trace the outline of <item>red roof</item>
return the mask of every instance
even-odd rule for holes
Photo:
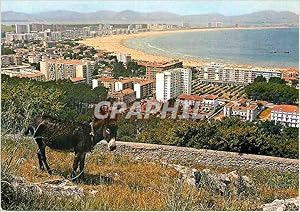
[[[250,110],[253,110],[257,108],[257,107],[256,103],[255,105],[252,105],[248,106],[249,111]]]
[[[205,99],[214,100],[218,98],[218,95],[214,95],[208,94],[210,95],[205,95],[204,97]]]
[[[285,81],[298,80],[298,78],[292,77],[285,77],[283,78]]]
[[[73,77],[75,78],[71,78],[69,79],[73,82],[77,82],[85,80],[85,78],[81,77]]]
[[[272,111],[279,112],[293,113],[297,112],[295,113],[299,113],[299,107],[295,105],[275,105],[272,110]]]
[[[194,95],[182,94],[177,97],[181,100],[188,100],[199,101],[203,101],[203,96]]]
[[[234,105],[234,103],[233,102],[229,102],[224,106],[229,107],[233,107]]]

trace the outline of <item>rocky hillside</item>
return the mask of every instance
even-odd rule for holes
[[[47,150],[48,162],[54,173],[52,176],[39,170],[36,154],[36,145],[31,139],[17,138],[3,138],[1,151],[2,157],[2,194],[2,208],[14,210],[259,210],[264,208],[264,204],[273,203],[265,207],[277,205],[291,209],[298,209],[293,200],[285,201],[280,200],[297,197],[298,193],[298,173],[280,171],[264,169],[248,169],[248,167],[233,168],[225,167],[219,167],[197,163],[185,166],[168,162],[164,162],[126,153],[125,151],[107,152],[98,146],[86,159],[85,178],[74,182],[68,180],[73,158],[73,153],[64,153]],[[275,199],[280,199],[276,202],[272,203]],[[157,149],[154,151],[164,151]]]

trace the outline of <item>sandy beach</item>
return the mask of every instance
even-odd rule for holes
[[[124,41],[128,39],[136,38],[140,38],[148,36],[158,36],[164,34],[178,33],[193,32],[229,30],[236,30],[255,29],[278,28],[280,27],[251,27],[244,28],[240,27],[238,28],[215,28],[193,29],[178,30],[168,31],[155,31],[139,33],[135,34],[123,35],[112,35],[101,37],[90,38],[80,41],[80,43],[102,50],[109,52],[119,53],[130,54],[132,58],[136,60],[155,61],[169,61],[173,59],[182,59],[184,66],[200,66],[207,63],[207,62],[200,59],[184,58],[176,58],[171,56],[169,57],[147,53],[139,50],[129,48],[124,45]],[[243,67],[249,67],[249,65],[241,64],[225,64],[228,65]],[[291,69],[298,69],[298,67],[288,67],[284,68],[279,68],[282,70]]]

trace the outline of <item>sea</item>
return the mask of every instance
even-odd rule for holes
[[[222,30],[186,32],[165,34],[145,37],[128,39],[124,41],[124,45],[130,48],[141,50],[145,52],[157,55],[169,56],[180,59],[199,59],[206,62],[228,63],[245,64],[261,66],[290,67],[299,67],[299,28],[294,27],[292,28],[279,28],[257,29]]]

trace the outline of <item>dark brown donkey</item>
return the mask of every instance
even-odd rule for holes
[[[117,127],[116,123],[109,120],[95,120],[90,123],[78,123],[66,122],[47,116],[38,116],[33,119],[32,123],[25,132],[25,135],[32,134],[39,148],[37,154],[41,170],[47,170],[49,174],[53,174],[47,162],[45,151],[46,146],[47,146],[55,150],[69,152],[75,152],[75,156],[71,176],[72,178],[83,177],[84,164],[86,153],[90,152],[96,144],[102,140],[106,140],[108,143],[108,148],[112,150],[116,149],[116,142]],[[76,177],[76,172],[79,166],[79,173]]]

